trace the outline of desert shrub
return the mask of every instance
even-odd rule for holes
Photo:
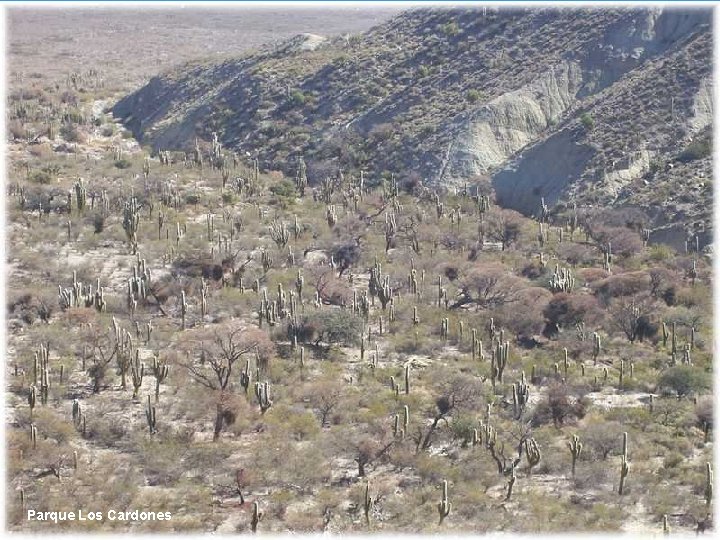
[[[265,416],[265,421],[276,431],[279,436],[291,438],[298,441],[302,441],[312,438],[321,430],[318,422],[314,415],[310,412],[305,410],[282,405],[273,406]]]
[[[457,22],[453,21],[448,21],[447,23],[443,24],[441,28],[443,33],[448,36],[456,36],[460,30]]]
[[[27,129],[25,127],[19,120],[14,120],[9,123],[8,130],[13,139],[17,140],[26,139],[28,135]]]
[[[587,426],[582,430],[580,437],[585,446],[588,458],[606,460],[610,454],[620,450],[622,443],[622,434],[625,430],[622,424],[616,421],[608,421],[593,417],[592,419],[588,418]]]
[[[274,196],[271,200],[272,203],[281,207],[282,208],[287,208],[295,202],[296,190],[294,183],[289,180],[285,179],[273,185],[269,189]]]
[[[466,92],[466,98],[469,103],[476,103],[480,98],[480,94],[478,90],[472,89]]]
[[[497,320],[501,326],[510,330],[520,338],[533,336],[539,334],[545,328],[544,311],[553,296],[551,292],[541,287],[530,287],[521,290],[516,301],[506,304],[494,312]]]
[[[98,213],[93,216],[93,220],[94,232],[95,234],[99,234],[104,231],[105,221],[105,217],[102,213]]]
[[[713,400],[712,396],[704,396],[699,399],[695,408],[695,414],[697,421],[697,425],[704,430],[710,430],[713,426]]]
[[[351,345],[358,342],[363,329],[363,322],[361,318],[349,311],[342,309],[325,309],[303,317],[300,322],[297,329],[297,336],[299,341],[305,343],[311,343],[318,347],[323,342],[331,346],[335,344]]]
[[[545,399],[539,403],[534,412],[532,422],[535,425],[542,425],[552,421],[556,427],[564,425],[566,421],[579,419],[583,417],[585,413],[586,406],[583,399],[578,396],[573,396],[567,386],[562,384],[553,383],[548,389]]]
[[[307,99],[305,95],[301,90],[295,90],[290,93],[290,103],[294,106],[300,106],[304,105]]]
[[[596,299],[592,296],[585,294],[571,294],[562,292],[554,295],[543,310],[543,314],[547,323],[545,333],[551,335],[564,328],[571,328],[578,324],[594,317],[599,308]]]
[[[685,365],[671,367],[661,374],[658,383],[658,388],[674,391],[679,397],[701,392],[711,387],[711,375],[702,369],[693,366]]]
[[[708,135],[699,139],[693,140],[678,156],[678,162],[686,163],[704,158],[710,156],[712,152],[712,139]]]
[[[355,243],[346,243],[336,247],[333,251],[333,256],[336,263],[338,265],[339,275],[341,275],[359,261],[362,253],[360,247]]]
[[[459,278],[459,290],[453,307],[459,307],[469,304],[473,304],[486,309],[491,309],[518,301],[525,281],[508,272],[507,267],[499,263],[492,262],[483,264],[469,264],[464,267]]]
[[[69,142],[84,143],[86,140],[86,136],[80,129],[77,125],[66,121],[60,129],[60,133],[63,139]]]
[[[589,130],[590,129],[594,126],[594,120],[590,114],[586,112],[580,116],[580,121],[583,126],[584,127]]]
[[[30,181],[35,183],[42,184],[48,184],[52,182],[54,177],[48,170],[42,169],[44,170],[40,170],[34,171],[30,174]]]
[[[621,274],[613,275],[592,284],[592,287],[596,295],[605,302],[609,302],[613,298],[634,295],[648,290],[651,280],[649,274],[643,271],[629,272]]]
[[[587,245],[568,242],[564,242],[557,247],[558,256],[566,261],[573,266],[578,265],[588,265],[593,263],[596,258],[596,251]]]
[[[131,168],[132,164],[128,159],[122,158],[121,159],[114,162],[114,166],[119,169],[126,169]]]

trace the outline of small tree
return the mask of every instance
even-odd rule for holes
[[[351,345],[356,343],[363,330],[363,322],[361,318],[349,311],[341,309],[326,309],[304,316],[298,326],[297,333],[298,340],[304,343],[310,343],[317,347],[322,343],[326,343],[330,347],[335,344]]]
[[[667,369],[660,377],[658,384],[659,388],[672,390],[680,397],[704,391],[711,387],[711,375],[700,368],[687,365],[682,365]]]

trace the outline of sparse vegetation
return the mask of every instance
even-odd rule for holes
[[[11,531],[48,532],[50,523],[26,520],[26,509],[165,511],[169,520],[64,521],[51,529],[71,532],[432,533],[674,531],[709,529],[713,490],[712,263],[691,236],[684,251],[652,240],[648,215],[637,209],[551,204],[548,194],[538,194],[538,210],[527,216],[498,204],[491,174],[474,174],[458,187],[435,185],[394,157],[414,124],[395,119],[371,124],[361,138],[349,130],[333,130],[328,151],[295,143],[287,122],[301,126],[316,109],[354,107],[353,76],[344,71],[389,54],[372,33],[305,51],[266,52],[263,76],[281,81],[276,94],[258,85],[268,115],[254,135],[268,147],[257,155],[224,140],[201,115],[188,147],[144,148],[102,113],[126,82],[95,69],[9,78],[7,187],[8,267],[6,390],[7,518]],[[503,19],[494,8],[482,13],[423,11],[413,15],[427,27],[419,60],[391,78],[368,81],[366,98],[382,113],[380,97],[414,92],[392,86],[395,79],[436,78],[443,61],[479,21],[494,32]],[[327,86],[343,82],[347,99],[326,103],[311,79],[315,69],[325,66]],[[439,114],[492,96],[487,87],[469,90],[451,105],[438,94]],[[183,100],[202,94],[204,67],[197,67]],[[59,131],[43,151],[30,140],[51,124]],[[505,46],[502,57],[483,57],[485,63],[519,62],[520,49]],[[595,108],[581,123],[594,132],[605,128]],[[415,113],[435,132],[438,120],[421,107]],[[25,53],[10,49],[15,66]],[[231,70],[233,59],[211,68]],[[409,17],[393,24],[419,24]]]

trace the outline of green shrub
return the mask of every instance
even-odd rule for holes
[[[707,137],[699,140],[695,140],[688,145],[678,156],[678,160],[684,163],[697,160],[711,155],[712,149],[712,143],[711,138]]]
[[[301,106],[305,104],[307,97],[299,90],[295,90],[290,93],[290,101],[292,105],[297,106]]]
[[[580,117],[580,121],[583,126],[584,127],[588,130],[592,128],[594,125],[594,120],[590,114],[586,112],[587,113],[583,113]]]
[[[350,345],[358,342],[363,328],[363,322],[361,318],[349,311],[338,309],[326,309],[303,317],[298,329],[298,340],[304,343],[312,343],[317,347],[323,341],[329,345],[339,343]]]
[[[449,21],[442,26],[442,31],[445,35],[450,36],[456,36],[459,32],[459,27],[456,21]]]
[[[698,393],[709,388],[711,384],[711,375],[697,367],[686,365],[682,365],[673,367],[665,371],[661,376],[658,383],[658,387],[673,390],[679,396],[685,396],[694,393]]]
[[[121,159],[114,162],[114,166],[119,169],[126,169],[130,168],[132,164],[131,163],[130,161],[124,158]]]
[[[478,90],[472,89],[466,93],[466,98],[470,103],[474,103],[478,101],[480,97],[480,94]]]

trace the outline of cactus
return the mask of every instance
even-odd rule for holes
[[[181,291],[181,300],[180,304],[181,310],[182,326],[182,330],[186,330],[186,317],[188,309],[188,304],[187,304],[185,291]]]
[[[405,381],[405,394],[408,395],[410,391],[410,365],[409,363],[405,365],[404,379]]]
[[[329,205],[326,209],[326,220],[330,228],[333,228],[337,222],[337,216],[334,205]]]
[[[540,461],[542,456],[537,443],[534,438],[530,438],[525,441],[525,451],[528,462],[528,476],[531,476],[532,472],[532,468],[537,465]]]
[[[32,446],[33,449],[36,449],[37,443],[37,428],[35,424],[31,424],[30,427],[30,439]]]
[[[72,413],[73,423],[76,428],[80,428],[81,420],[83,415],[82,412],[82,408],[80,403],[78,399],[74,399],[72,406]]]
[[[87,191],[82,178],[79,178],[75,183],[73,187],[75,192],[76,200],[76,205],[79,213],[83,213],[86,207],[87,197]]]
[[[153,374],[156,380],[155,389],[155,397],[156,401],[159,401],[159,396],[160,384],[166,379],[169,374],[169,367],[164,360],[161,362],[159,361],[158,356],[153,356]]]
[[[204,319],[207,314],[207,303],[208,287],[206,281],[201,276],[201,317]]]
[[[492,364],[492,373],[493,385],[495,380],[501,383],[503,382],[503,375],[509,356],[509,341],[506,341],[503,345],[502,341],[497,341],[496,347],[493,351]]]
[[[30,392],[28,396],[28,402],[30,410],[30,419],[32,422],[33,413],[36,403],[36,388],[34,384],[30,386]]]
[[[529,397],[529,388],[527,384],[525,384],[525,376],[523,372],[521,381],[513,384],[512,388],[513,406],[516,419],[520,419],[527,405]]]
[[[663,525],[663,534],[667,536],[670,532],[670,528],[668,522],[668,518],[667,514],[664,514],[662,519]]]
[[[363,505],[364,513],[367,526],[370,527],[370,513],[377,499],[373,499],[370,495],[370,483],[368,479],[365,487]]]
[[[549,283],[551,292],[564,292],[569,293],[573,290],[575,283],[575,279],[571,270],[566,268],[561,268],[557,265]]]
[[[253,504],[253,509],[251,523],[251,529],[253,533],[257,533],[257,528],[264,515],[264,513],[259,509],[259,505],[256,500]]]
[[[274,263],[274,259],[267,250],[263,249],[261,253],[261,262],[264,273],[267,273],[272,267]]]
[[[601,339],[598,333],[594,331],[593,336],[593,359],[595,365],[601,352]]]
[[[134,389],[132,397],[133,399],[137,399],[139,391],[141,387],[144,375],[145,367],[144,363],[141,363],[139,359],[139,351],[136,349],[134,361],[130,364],[131,374]]]
[[[151,405],[151,399],[149,395],[147,397],[147,407],[145,412],[146,416],[146,420],[149,428],[150,436],[157,432],[156,427],[156,408]]]
[[[136,197],[131,197],[125,204],[123,214],[123,228],[130,244],[133,256],[137,253],[138,242],[137,239],[137,233],[140,219],[138,203]]]
[[[628,435],[625,431],[623,434],[623,450],[621,458],[620,479],[618,491],[618,495],[623,495],[624,488],[625,484],[625,479],[629,472],[629,464],[627,460]]]
[[[439,515],[439,525],[442,525],[443,521],[450,513],[452,508],[452,504],[448,498],[448,491],[447,480],[443,480],[443,493],[441,501],[438,503],[437,507]]]
[[[263,383],[257,382],[255,384],[255,394],[259,404],[261,410],[261,414],[263,414],[271,407],[273,403],[269,396],[269,383],[267,382]]]
[[[711,463],[706,463],[706,484],[704,493],[707,507],[711,505],[713,493],[713,472]]]
[[[572,457],[572,464],[571,471],[574,478],[576,469],[576,464],[577,460],[581,454],[583,445],[578,436],[577,435],[573,435],[571,440],[568,444]]]
[[[284,248],[288,243],[290,239],[290,232],[288,228],[286,223],[276,220],[274,220],[269,227],[271,239],[276,243],[278,249]]]

